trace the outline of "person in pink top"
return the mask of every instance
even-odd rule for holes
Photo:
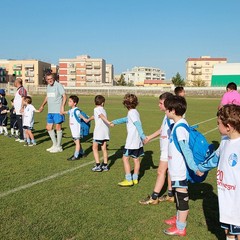
[[[219,109],[223,106],[227,104],[231,104],[240,105],[240,95],[238,91],[237,90],[237,86],[234,82],[230,82],[230,84],[229,82],[226,88],[226,91],[223,96],[221,100],[220,104],[218,108]]]

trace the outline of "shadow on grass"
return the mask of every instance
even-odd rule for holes
[[[149,170],[151,168],[155,169],[159,167],[155,165],[154,166],[152,155],[153,155],[153,151],[147,151],[143,153],[145,154],[144,155],[141,161],[140,166],[139,181],[144,175],[146,170]]]
[[[206,222],[207,227],[210,232],[215,235],[218,240],[225,240],[226,238],[223,229],[221,229],[219,221],[219,216],[218,199],[217,195],[213,192],[213,186],[207,183],[195,183],[193,184],[189,184],[189,196],[191,200],[203,199],[203,210]]]
[[[110,150],[116,150],[116,152],[108,158],[108,161],[110,161],[109,166],[108,164],[109,169],[112,167],[117,159],[122,159],[123,153],[124,145],[119,148],[117,149],[107,149]]]

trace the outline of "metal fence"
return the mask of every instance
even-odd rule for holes
[[[174,91],[174,87],[128,87],[118,86],[108,87],[104,87],[98,86],[100,87],[65,87],[66,94],[87,95],[95,95],[100,94],[106,96],[123,95],[129,92],[138,95],[154,96],[158,96],[162,93],[167,91],[172,92]],[[222,96],[226,89],[227,88],[221,87],[184,87],[187,96],[204,96],[209,97]],[[42,95],[46,94],[46,85],[42,86],[26,86],[27,90],[30,95]],[[9,84],[0,84],[0,88],[5,89],[7,95],[15,95],[16,89],[12,84],[8,83]]]

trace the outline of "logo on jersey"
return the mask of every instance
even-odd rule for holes
[[[238,159],[237,154],[233,153],[229,156],[228,163],[231,167],[235,167],[237,165],[238,161]]]

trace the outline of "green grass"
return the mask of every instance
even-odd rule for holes
[[[130,188],[120,188],[116,184],[124,178],[123,164],[121,160],[122,152],[126,137],[126,125],[121,125],[111,128],[111,139],[108,145],[110,172],[95,173],[91,172],[93,157],[91,146],[91,138],[82,144],[88,154],[86,158],[73,162],[66,161],[67,157],[73,154],[74,148],[68,125],[68,119],[63,125],[64,131],[63,146],[65,150],[61,153],[52,154],[47,152],[46,148],[51,147],[51,142],[45,129],[47,109],[42,113],[35,113],[35,135],[38,145],[32,148],[26,147],[10,138],[0,136],[1,153],[0,160],[0,213],[1,218],[0,225],[0,239],[57,239],[73,240],[78,239],[132,239],[136,240],[149,239],[173,239],[163,234],[163,230],[167,227],[162,221],[175,214],[175,205],[171,203],[163,203],[156,206],[142,206],[138,204],[139,200],[152,192],[156,177],[156,171],[159,160],[159,140],[154,140],[144,147],[145,155],[141,162],[140,184]],[[188,220],[187,235],[186,239],[224,239],[224,235],[218,224],[218,211],[216,187],[215,169],[209,175],[204,183],[190,185],[189,189],[190,195],[190,212]],[[164,113],[159,111],[157,97],[139,97],[140,105],[138,106],[145,134],[149,135],[160,127]],[[188,106],[186,117],[190,124],[198,123],[215,117],[219,99],[213,99],[187,98]],[[107,97],[105,107],[110,120],[120,117],[126,116],[127,113],[122,104],[122,98],[118,96]],[[94,107],[93,96],[81,96],[79,106],[91,116]],[[14,189],[71,169],[73,170],[56,177],[11,193],[5,196],[3,194]],[[204,133],[217,127],[215,119],[199,125],[199,130]],[[206,135],[207,139],[217,145],[220,139],[219,132],[216,130]],[[33,96],[33,103],[37,109],[45,96]]]

